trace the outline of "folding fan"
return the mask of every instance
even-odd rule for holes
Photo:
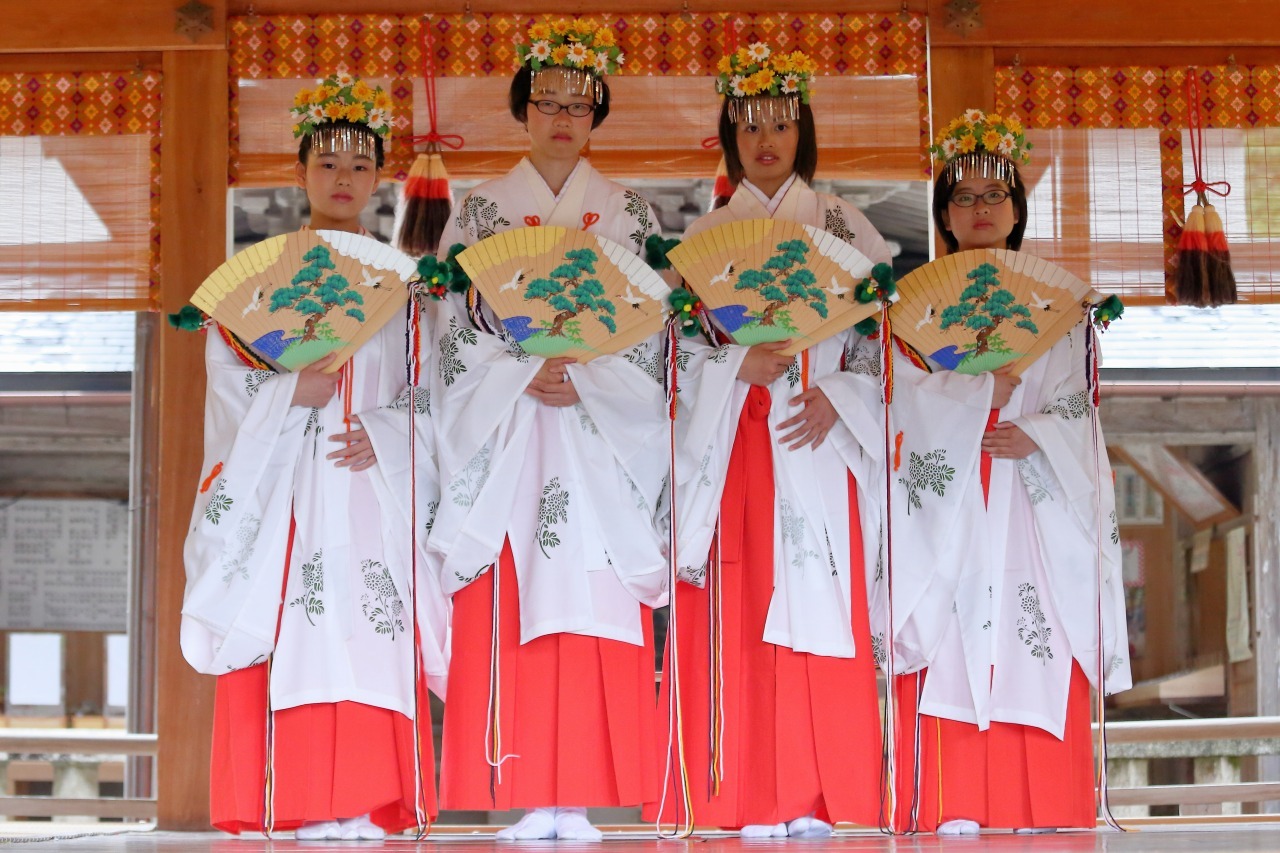
[[[191,298],[191,302],[243,341],[253,351],[278,369],[298,370],[332,352],[339,354],[327,372],[336,371],[358,348],[404,307],[408,297],[407,281],[417,273],[414,261],[403,253],[372,238],[347,232],[306,229],[266,240],[238,252],[210,274]]]
[[[999,249],[977,249],[946,256],[919,268],[898,281],[899,302],[892,308],[894,334],[947,369],[974,374],[1011,364],[1014,376],[1019,374],[1085,317],[1089,304],[1101,297],[1069,271],[1030,254]]]
[[[669,288],[658,274],[624,245],[586,232],[551,225],[510,230],[488,237],[458,255],[458,261],[512,338],[527,352],[544,357],[572,357],[582,361],[623,350],[658,332],[664,325]]]
[[[789,339],[793,341],[783,353],[792,355],[863,320],[880,309],[879,302],[859,303],[854,296],[855,285],[870,274],[874,262],[837,236],[811,226],[783,220],[759,219],[734,221],[703,231],[684,241],[667,255],[689,286],[709,309],[713,322],[739,344],[748,345]]]

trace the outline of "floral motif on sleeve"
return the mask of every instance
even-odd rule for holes
[[[803,380],[801,373],[800,359],[797,357],[792,360],[787,369],[785,375],[790,387],[795,388],[799,386]]]
[[[1120,536],[1116,511],[1112,510],[1109,514],[1109,519],[1111,523],[1110,540],[1114,546],[1120,544]]]
[[[637,193],[631,190],[626,190],[624,194],[626,201],[624,211],[636,221],[637,227],[628,237],[636,244],[636,251],[639,252],[643,250],[645,242],[649,235],[655,231],[655,224],[651,215],[651,208],[647,201]]]
[[[290,607],[301,606],[308,622],[314,626],[313,615],[317,616],[325,614],[324,603],[320,596],[324,588],[323,561],[323,550],[321,549],[307,562],[302,565],[302,580],[304,591],[300,596],[290,602]]]
[[[857,344],[847,348],[845,354],[846,372],[877,377],[881,375],[881,354],[879,346],[869,346]]]
[[[720,364],[725,363],[729,353],[730,344],[724,344],[714,349],[708,356],[708,360],[713,363]]]
[[[412,391],[413,406],[416,414],[430,415],[431,411],[431,402],[429,389],[422,387],[406,387],[394,401],[390,404],[390,408],[396,410],[406,410],[409,406],[409,399]]]
[[[453,493],[452,502],[459,507],[471,507],[490,476],[491,450],[488,446],[481,448],[469,461],[460,474],[449,485],[449,490]]]
[[[245,374],[244,381],[246,395],[251,399],[256,396],[264,382],[276,375],[274,371],[259,369],[251,369]]]
[[[1090,411],[1089,400],[1089,394],[1087,390],[1081,390],[1066,397],[1056,400],[1044,408],[1043,413],[1054,415],[1065,420],[1071,420],[1084,418],[1088,416]]]
[[[375,633],[389,635],[394,643],[396,631],[403,633],[405,629],[402,617],[403,604],[396,590],[388,568],[378,561],[365,559],[361,563],[361,570],[366,591],[362,596],[362,610],[367,619],[374,627]]]
[[[547,548],[554,548],[561,544],[559,536],[553,528],[556,524],[567,523],[568,519],[569,492],[562,488],[558,477],[553,477],[544,487],[538,510],[539,522],[536,534],[537,542],[545,557],[550,558]]]
[[[456,318],[450,317],[448,331],[439,340],[440,359],[439,366],[440,377],[446,386],[451,386],[459,375],[467,371],[467,367],[460,356],[461,346],[475,346],[478,342],[478,335],[473,329],[463,328],[459,326]]]
[[[806,525],[804,518],[795,512],[790,502],[785,499],[780,499],[781,527],[783,538],[792,544],[795,555],[790,564],[797,569],[803,569],[809,559],[816,559],[820,556],[817,552],[806,548],[804,541]]]
[[[887,660],[885,644],[885,632],[880,632],[872,636],[872,654],[874,663],[878,667],[883,668]]]
[[[577,413],[580,427],[584,433],[589,433],[593,435],[599,435],[599,430],[587,411],[581,403],[575,403],[574,407]]]
[[[849,244],[854,244],[856,236],[848,225],[843,209],[839,205],[825,210],[825,230]]]
[[[204,512],[205,519],[214,525],[218,525],[224,515],[228,513],[234,504],[234,499],[225,492],[226,478],[218,478]]]
[[[624,352],[623,357],[629,362],[640,368],[652,379],[658,383],[662,383],[661,357],[656,348],[651,346],[646,343],[642,343]]]
[[[246,513],[240,520],[235,534],[237,550],[233,553],[225,556],[221,565],[224,584],[229,584],[237,577],[248,580],[248,561],[253,551],[260,528],[260,519],[252,514]]]
[[[927,489],[940,497],[945,496],[946,484],[954,479],[955,469],[946,465],[946,449],[936,449],[921,456],[913,451],[909,454],[908,477],[899,478],[899,483],[907,488],[909,504],[908,514],[912,508],[922,509],[921,495]]]
[[[1028,615],[1018,618],[1018,637],[1030,650],[1033,657],[1040,659],[1043,665],[1053,658],[1053,653],[1049,645],[1052,629],[1048,626],[1034,584],[1023,583],[1018,586],[1021,610]]]
[[[1037,505],[1046,500],[1053,500],[1050,488],[1040,471],[1026,458],[1017,460],[1017,467],[1023,482],[1027,489],[1030,501],[1033,506]]]
[[[475,195],[468,195],[464,201],[456,220],[457,226],[465,232],[474,233],[477,242],[495,234],[498,228],[510,225],[510,221],[499,215],[497,202]]]

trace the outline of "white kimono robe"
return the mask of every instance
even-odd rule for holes
[[[947,637],[931,660],[920,708],[922,713],[976,724],[984,730],[992,720],[1034,726],[1062,738],[1072,662],[1078,663],[1095,689],[1099,689],[1098,619],[1101,615],[1105,693],[1110,694],[1131,687],[1118,532],[1110,465],[1086,381],[1086,329],[1082,324],[1029,367],[999,418],[1021,427],[1039,448],[1024,460],[992,460],[989,505],[974,521],[987,535],[974,546],[946,625]]]
[[[430,376],[442,496],[428,545],[441,559],[441,586],[450,595],[480,576],[497,560],[506,538],[510,539],[519,585],[521,643],[552,633],[574,633],[643,645],[640,602],[655,607],[667,603],[666,543],[658,525],[668,469],[668,422],[664,414],[660,345],[656,337],[626,350],[567,368],[582,402],[569,408],[548,407],[524,392],[545,360],[525,353],[506,338],[475,329],[462,296],[453,293],[435,307],[435,368]],[[647,237],[658,230],[655,213],[641,196],[607,179],[581,159],[557,198],[526,158],[504,177],[480,185],[459,202],[439,244],[442,255],[455,243],[470,245],[500,231],[536,224],[584,229],[641,250]],[[491,329],[502,328],[490,313],[486,316]]]
[[[849,331],[816,344],[796,359],[785,375],[770,386],[771,408],[768,419],[771,430],[798,412],[790,403],[807,382],[823,389],[840,416],[822,446],[791,451],[778,444],[773,459],[776,500],[774,559],[774,592],[762,639],[800,652],[850,658],[857,654],[851,629],[850,542],[847,470],[852,470],[858,485],[867,587],[873,603],[887,599],[875,586],[883,577],[882,542],[885,464],[885,420],[881,401],[879,344]],[[701,585],[707,556],[717,522],[735,431],[750,386],[736,378],[748,348],[730,344],[713,350],[698,342],[684,342],[680,359],[677,476],[679,529],[678,556],[682,579]],[[818,194],[798,179],[785,186],[771,216],[812,225],[836,233],[877,263],[892,261],[887,246],[862,213],[834,196]],[[769,210],[749,188],[742,185],[724,207],[697,220],[687,235],[734,220],[771,217]],[[959,399],[947,431],[979,435],[987,410]],[[882,660],[888,615],[873,606],[872,629],[877,661]],[[919,393],[904,377],[898,393],[903,400],[914,400]],[[899,625],[908,623],[909,608],[897,616]],[[807,359],[808,377],[801,375]],[[910,377],[910,367],[899,372]]]
[[[319,410],[290,405],[298,375],[248,369],[214,331],[208,334],[203,478],[184,551],[187,579],[181,623],[181,646],[187,661],[200,672],[217,675],[264,662],[272,654],[271,703],[276,710],[307,704],[354,701],[412,716],[415,696],[410,579],[412,556],[409,405],[414,404],[417,520],[424,534],[438,490],[434,479],[427,390],[405,386],[405,322],[393,319],[356,353],[348,366],[353,373],[352,409],[368,432],[379,462],[364,472],[353,472],[324,457],[338,446],[326,439],[345,430],[340,394]],[[447,604],[420,543],[417,561],[417,597],[423,667],[432,691],[445,695]],[[281,591],[292,518],[296,522],[281,613]]]

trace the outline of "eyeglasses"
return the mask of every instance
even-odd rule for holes
[[[537,100],[532,102],[537,110],[543,114],[553,116],[563,110],[573,117],[585,117],[593,113],[596,108],[593,104],[578,102],[565,105],[551,100]]]
[[[980,199],[985,205],[994,206],[1001,204],[1012,194],[1007,190],[993,189],[980,194],[964,192],[954,194],[950,199],[950,203],[963,208],[974,207]]]

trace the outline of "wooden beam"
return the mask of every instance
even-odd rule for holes
[[[963,33],[949,26],[949,11],[944,0],[929,0],[930,33],[933,45],[998,46],[1074,46],[1091,47],[1136,45],[1193,46],[1216,45],[1233,46],[1280,45],[1280,16],[1276,16],[1273,0],[1220,0],[1211,4],[1198,0],[1165,0],[1157,5],[1140,1],[1100,3],[1088,2],[1065,3],[1040,0],[982,0],[979,5],[981,27]]]
[[[1138,66],[1212,66],[1236,64],[1242,65],[1280,65],[1280,46],[1153,46],[1139,45],[1115,47],[1091,47],[1077,46],[1065,47],[1025,45],[1014,47],[994,47],[994,53],[996,66],[1049,66],[1072,67],[1110,66],[1115,67]]]
[[[132,799],[114,798],[78,799],[38,796],[0,797],[0,815],[27,817],[55,817],[64,816],[87,817],[110,817],[140,820],[148,820],[156,816],[157,802],[153,799]]]
[[[1239,783],[1235,784],[1202,784],[1151,786],[1140,788],[1113,788],[1108,791],[1109,803],[1113,806],[1194,804],[1216,804],[1232,802],[1255,802],[1280,797],[1280,783]]]
[[[200,0],[208,8],[207,19],[211,29],[196,36],[179,30],[177,10],[186,4],[184,0],[129,0],[124,4],[116,0],[43,0],[39,2],[5,4],[4,27],[0,28],[0,53],[40,53],[148,50],[224,50],[226,39],[226,0]]]
[[[159,71],[162,67],[162,53],[155,51],[127,51],[107,53],[18,53],[0,54],[0,73],[30,73],[108,71],[119,71],[133,68],[145,71]]]
[[[158,765],[159,825],[165,830],[204,830],[209,826],[209,752],[212,727],[213,678],[196,674],[183,660],[179,646],[179,619],[185,581],[182,551],[201,463],[204,386],[203,336],[166,327],[160,334],[158,378],[146,392],[154,396],[159,451],[156,493],[147,496],[157,507],[157,635],[158,733],[161,746]],[[164,60],[164,146],[162,152],[162,262],[163,274],[159,296],[161,313],[177,312],[208,273],[225,259],[228,114],[226,107],[228,57],[225,51],[169,51]]]
[[[1102,399],[1100,418],[1108,443],[1119,443],[1122,437],[1154,441],[1153,435],[1160,435],[1164,444],[1218,444],[1241,443],[1240,439],[1251,441],[1255,430],[1255,407],[1264,401],[1257,398],[1168,398],[1107,396]]]
[[[607,16],[600,3],[589,0],[545,0],[534,5],[524,0],[478,0],[468,3],[461,0],[380,0],[372,6],[378,13],[397,14],[459,14],[465,7],[473,13],[562,14],[580,16]],[[765,8],[756,0],[712,0],[687,3],[682,0],[627,0],[616,7],[624,12],[671,13],[686,11],[701,13],[721,11],[760,12],[766,8],[768,12],[813,12],[819,6],[811,0],[771,0]],[[350,0],[227,0],[228,15],[273,15],[294,13],[309,14],[351,14],[354,10]],[[928,9],[929,0],[909,0],[906,4],[889,0],[846,0],[838,6],[841,14],[896,11],[905,5],[908,11],[922,13]]]

